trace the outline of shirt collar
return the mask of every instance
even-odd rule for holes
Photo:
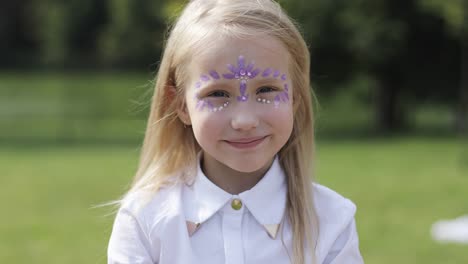
[[[197,173],[195,181],[191,186],[187,185],[184,194],[184,209],[187,221],[202,224],[219,210],[234,197],[239,198],[248,210],[261,225],[275,225],[280,224],[286,209],[286,205],[287,187],[285,179],[285,175],[279,163],[278,157],[275,158],[271,166],[262,179],[252,188],[237,195],[230,194],[223,190],[208,179],[201,169],[200,164],[200,154],[197,169]]]

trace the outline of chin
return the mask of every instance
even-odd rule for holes
[[[266,166],[268,165],[269,160],[265,159],[261,159],[257,160],[252,159],[244,160],[244,159],[240,161],[234,161],[226,162],[225,164],[232,169],[243,173],[251,173],[260,170]]]

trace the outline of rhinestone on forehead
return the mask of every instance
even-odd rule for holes
[[[260,69],[258,68],[253,69],[255,64],[253,60],[246,67],[244,56],[240,55],[237,62],[237,67],[232,65],[233,64],[228,64],[227,67],[229,69],[230,73],[226,73],[222,76],[226,79],[233,79],[246,80],[254,78],[260,73]]]

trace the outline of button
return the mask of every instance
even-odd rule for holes
[[[231,207],[235,210],[240,210],[242,207],[242,202],[241,200],[236,198],[237,199],[233,199],[231,203]]]

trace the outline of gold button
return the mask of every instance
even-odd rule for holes
[[[235,210],[240,210],[242,206],[242,201],[239,199],[233,199],[231,203],[231,207]]]

